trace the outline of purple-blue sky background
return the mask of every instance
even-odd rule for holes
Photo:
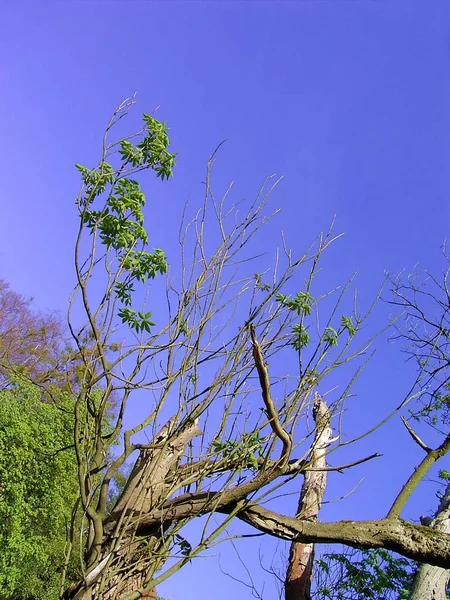
[[[148,179],[148,219],[152,245],[164,247],[169,255],[176,242],[178,219],[185,199],[201,203],[206,159],[218,143],[227,137],[216,164],[214,181],[219,191],[235,179],[236,197],[253,196],[266,175],[276,173],[285,177],[272,202],[283,211],[269,227],[275,248],[281,228],[293,249],[300,251],[337,215],[336,230],[347,233],[330,252],[325,263],[331,286],[360,269],[358,284],[363,300],[371,297],[383,280],[383,271],[411,271],[416,263],[433,271],[439,268],[439,248],[449,231],[450,91],[450,4],[447,0],[419,1],[213,1],[34,1],[1,2],[0,13],[1,84],[0,105],[0,163],[2,195],[0,250],[0,274],[17,292],[34,297],[37,308],[64,312],[74,281],[72,250],[77,220],[74,200],[80,183],[73,163],[94,166],[99,156],[102,132],[111,113],[123,98],[137,90],[139,103],[132,120],[161,104],[158,114],[171,126],[172,147],[178,154],[175,179],[161,186]],[[381,516],[410,467],[422,458],[404,433],[394,422],[374,438],[365,442],[355,458],[374,451],[384,451],[385,457],[372,466],[351,472],[330,485],[337,495],[348,492],[362,476],[366,477],[359,490],[345,501],[327,506],[324,515],[328,519]],[[243,575],[231,551],[222,546],[211,551],[209,559],[186,567],[159,590],[169,600],[208,598],[253,597],[246,588],[219,573],[217,555],[221,552],[225,570]],[[366,425],[403,398],[412,372],[404,366],[398,347],[385,346],[358,386],[359,415]],[[424,483],[405,514],[414,519],[435,502],[433,484]],[[252,569],[258,561],[259,540],[238,545]],[[256,582],[266,581],[264,598],[276,598],[274,583],[266,573],[255,571]],[[262,546],[269,563],[274,542]],[[403,466],[395,466],[397,452],[406,458]]]

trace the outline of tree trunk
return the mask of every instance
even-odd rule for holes
[[[316,432],[310,455],[310,467],[317,470],[306,471],[304,477],[297,513],[298,518],[316,521],[319,512],[326,486],[327,472],[318,470],[326,465],[326,451],[331,441],[332,433],[329,408],[316,391],[313,410]],[[285,600],[311,600],[311,586],[314,555],[314,544],[308,543],[292,542],[290,549],[289,559],[285,582]]]
[[[162,524],[154,528],[153,534],[146,533],[145,539],[135,534],[141,515],[152,510],[154,506],[158,506],[170,492],[174,473],[187,444],[196,436],[202,434],[196,422],[188,422],[178,431],[172,431],[172,424],[170,420],[147,446],[140,448],[138,456],[127,482],[110,515],[103,525],[104,535],[100,550],[83,580],[70,587],[63,596],[64,600],[120,600],[124,598],[144,598],[148,600],[155,600],[157,596],[156,588],[150,589],[151,579],[167,559],[162,556],[161,551],[164,545],[164,540],[160,533]]]
[[[423,563],[422,563],[416,572],[410,596],[410,600],[447,600],[446,590],[450,575],[449,570]],[[444,494],[434,517],[428,525],[444,533],[450,533],[450,484],[448,484]]]

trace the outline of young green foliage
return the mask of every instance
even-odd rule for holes
[[[121,163],[117,169],[103,159],[97,169],[90,170],[81,165],[75,165],[81,174],[84,186],[78,202],[82,224],[87,227],[94,239],[98,236],[107,252],[112,252],[116,260],[117,267],[113,276],[114,281],[113,292],[118,300],[124,306],[118,312],[119,319],[137,333],[145,331],[149,332],[154,323],[150,319],[151,313],[132,310],[131,305],[135,282],[143,283],[167,271],[167,263],[164,251],[158,248],[150,252],[146,248],[148,244],[148,236],[144,223],[144,209],[146,198],[138,182],[130,176],[143,169],[152,169],[161,180],[168,179],[172,176],[176,156],[168,151],[169,139],[166,124],[147,114],[143,114],[144,125],[143,138],[140,143],[134,145],[128,139],[119,142]],[[95,208],[93,203],[107,195],[101,206]]]
[[[280,303],[288,308],[289,310],[296,311],[299,316],[306,316],[310,315],[313,303],[313,298],[309,293],[305,292],[300,292],[296,294],[294,299],[281,293],[276,295],[276,300]]]
[[[338,343],[338,339],[339,335],[337,331],[333,328],[331,327],[327,327],[324,332],[322,339],[324,343],[328,344],[330,346],[336,346]]]
[[[258,469],[258,460],[264,457],[264,446],[258,431],[250,434],[244,434],[240,440],[213,441],[212,447],[216,453],[220,454],[223,458],[237,460],[244,467],[250,467],[254,469]]]
[[[292,345],[295,350],[299,351],[306,347],[310,341],[310,336],[306,328],[303,324],[295,324],[292,328]]]

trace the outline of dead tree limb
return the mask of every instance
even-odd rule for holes
[[[315,437],[311,449],[309,466],[313,469],[305,472],[297,510],[297,518],[316,522],[325,491],[327,479],[327,472],[323,469],[327,466],[326,453],[332,438],[332,429],[330,425],[330,413],[327,405],[316,391],[314,400],[313,413],[315,424]],[[314,544],[293,541],[291,544],[285,581],[285,600],[311,600],[311,587],[314,556]]]

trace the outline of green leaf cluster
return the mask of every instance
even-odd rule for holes
[[[147,279],[154,279],[158,273],[163,274],[167,272],[167,262],[165,254],[162,249],[155,249],[153,253],[139,251],[128,253],[122,262],[122,267],[129,272],[132,278],[143,283],[145,283]]]
[[[268,283],[262,281],[262,276],[258,273],[257,272],[254,276],[255,282],[255,288],[259,291],[270,291],[271,287]]]
[[[444,383],[441,390],[439,390],[433,394],[431,401],[428,402],[418,410],[410,410],[411,416],[417,421],[423,419],[431,425],[436,427],[440,424],[447,426],[450,424],[450,383]]]
[[[307,292],[298,292],[294,298],[280,293],[276,295],[276,301],[290,310],[297,313],[300,318],[301,322],[292,326],[292,337],[291,344],[296,351],[300,351],[309,345],[311,340],[307,328],[303,323],[303,319],[311,314],[314,298]],[[330,347],[338,345],[339,337],[346,330],[350,336],[354,336],[356,332],[356,328],[351,317],[341,316],[341,329],[338,331],[330,326],[327,326],[322,336],[322,342],[326,344]]]
[[[223,458],[236,460],[243,466],[249,467],[257,469],[259,464],[257,460],[264,457],[264,447],[259,432],[254,432],[250,434],[244,434],[240,440],[213,441],[212,446],[215,452],[221,454]]]
[[[150,168],[155,171],[156,175],[163,180],[171,177],[175,163],[175,154],[171,154],[167,149],[169,144],[168,129],[165,122],[161,122],[144,112],[143,117],[147,132],[143,140],[139,144],[134,145],[127,140],[121,140],[121,145],[120,154],[125,164],[130,163],[134,167],[143,167]]]
[[[338,333],[334,328],[330,327],[326,327],[324,333],[322,337],[322,341],[330,346],[336,346],[338,343]]]
[[[84,198],[87,205],[91,204],[95,199],[98,196],[104,192],[109,184],[114,180],[114,168],[106,162],[102,162],[97,170],[91,170],[79,164],[75,165],[78,170],[81,174],[82,180],[86,187]]]
[[[101,241],[108,249],[112,248],[122,254],[133,248],[139,242],[148,243],[148,235],[144,227],[143,208],[145,204],[145,196],[140,187],[139,183],[134,180],[122,177],[115,181],[111,181],[112,188],[105,205],[102,210],[94,210],[90,208],[91,197],[86,194],[82,214],[83,223],[93,232],[98,230]]]
[[[151,312],[136,311],[130,308],[125,307],[119,310],[118,315],[121,319],[123,323],[126,323],[137,333],[145,331],[150,332],[152,327],[156,324],[150,319],[151,315]]]
[[[276,301],[290,310],[297,313],[300,317],[301,321],[299,324],[295,324],[292,328],[292,337],[291,344],[296,351],[300,351],[308,345],[310,341],[310,336],[303,322],[304,317],[309,316],[311,313],[313,302],[313,297],[307,292],[298,292],[294,298],[280,293],[276,295]]]
[[[310,341],[310,336],[306,328],[303,324],[295,324],[292,328],[292,345],[296,351],[300,351],[308,345]]]
[[[440,469],[438,473],[439,478],[443,480],[444,481],[450,481],[450,471],[444,469]]]
[[[341,325],[342,329],[347,331],[350,337],[354,336],[356,332],[356,328],[354,324],[353,325],[353,321],[352,317],[342,316],[341,319]]]
[[[353,322],[352,317],[342,316],[341,319],[341,326],[339,330],[337,330],[330,326],[326,327],[322,336],[322,342],[326,344],[330,347],[336,346],[338,345],[340,336],[346,331],[351,338],[356,334],[356,328]]]
[[[313,302],[313,298],[309,293],[305,292],[300,292],[292,299],[290,296],[284,295],[280,293],[276,295],[276,300],[278,302],[292,311],[296,311],[299,316],[306,316],[310,315],[312,307]]]

